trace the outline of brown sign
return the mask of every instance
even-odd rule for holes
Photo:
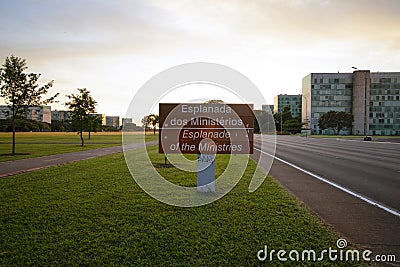
[[[214,104],[194,103],[172,104],[159,104],[159,123],[160,127],[159,142],[159,152],[168,154],[172,153],[195,154],[253,154],[253,148],[254,118],[252,107],[246,104]]]

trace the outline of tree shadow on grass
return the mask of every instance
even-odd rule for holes
[[[173,164],[167,163],[168,164],[160,163],[153,163],[153,166],[156,168],[168,168],[175,167]]]
[[[16,153],[13,155],[10,153],[0,153],[0,157],[3,156],[17,156],[26,155],[30,155],[30,153]]]

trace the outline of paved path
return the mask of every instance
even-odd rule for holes
[[[314,177],[282,161],[275,158],[269,174],[295,196],[299,200],[304,203],[324,221],[335,229],[349,243],[359,248],[367,248],[373,251],[374,255],[381,254],[395,254],[397,262],[386,266],[400,266],[400,217],[379,208]],[[303,169],[313,165],[319,173],[326,170],[324,178],[331,179],[330,174],[342,175],[344,180],[353,180],[348,184],[352,185],[354,181],[360,179],[360,175],[351,173],[346,174],[346,170],[354,169],[364,175],[369,168],[378,168],[384,175],[375,177],[379,181],[373,181],[373,186],[369,185],[370,181],[368,176],[364,176],[364,180],[360,181],[359,189],[375,187],[378,192],[383,189],[388,190],[388,194],[395,194],[387,196],[388,203],[395,204],[399,202],[399,182],[387,187],[384,185],[386,177],[390,177],[391,171],[386,171],[382,165],[398,160],[398,158],[385,158],[380,154],[376,155],[379,162],[370,161],[370,165],[362,168],[358,165],[360,160],[356,155],[348,156],[350,148],[358,145],[346,141],[338,150],[342,149],[341,158],[349,157],[343,167],[335,166],[340,159],[336,159],[333,152],[335,144],[328,148],[323,146],[317,149],[317,143],[325,144],[333,141],[320,140],[310,145],[310,149],[307,153],[301,154],[302,151],[306,151],[305,144],[296,145],[290,142],[290,138],[286,137],[282,138],[278,137],[277,150],[276,156],[297,166],[301,165]],[[379,153],[388,152],[393,148],[387,147]],[[260,151],[256,149],[253,157],[257,157]],[[396,153],[396,149],[400,149],[398,145],[392,152]],[[392,179],[400,179],[397,175]],[[355,163],[350,160],[354,157]],[[379,187],[379,182],[383,183]],[[326,165],[323,164],[326,159]]]
[[[76,152],[58,154],[47,156],[32,158],[18,160],[12,161],[0,162],[0,177],[3,177],[50,167],[64,164],[88,159],[102,156],[117,153],[122,152],[122,146],[113,146],[115,147],[99,148],[100,149],[87,150]],[[137,143],[125,148],[129,150],[138,148],[143,147],[143,143]],[[150,142],[147,142],[146,145],[154,145],[158,143],[158,141],[154,141]]]

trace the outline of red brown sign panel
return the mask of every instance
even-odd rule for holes
[[[159,104],[159,123],[160,127],[159,144],[159,152],[168,154],[172,153],[195,154],[203,153],[208,154],[253,154],[253,148],[254,117],[251,106],[244,104],[207,104],[195,103],[173,104]]]

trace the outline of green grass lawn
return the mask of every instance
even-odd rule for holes
[[[85,145],[81,147],[80,138],[77,133],[41,132],[32,133],[22,132],[18,132],[16,135],[16,155],[12,156],[10,155],[12,146],[11,147],[12,133],[0,133],[0,162],[28,158],[44,156],[62,153],[72,152],[107,147],[121,145],[121,132],[111,133],[91,133],[91,138],[89,141],[86,133],[84,133]],[[152,141],[158,139],[158,134],[154,135],[146,135],[146,140]],[[134,133],[134,134],[139,142],[141,136],[140,133]]]
[[[98,158],[13,176],[0,179],[1,204],[0,213],[0,265],[5,266],[27,265],[86,266],[122,265],[131,266],[241,266],[276,265],[309,266],[311,262],[291,262],[281,263],[275,259],[273,262],[259,262],[256,257],[257,252],[266,245],[271,249],[299,250],[310,249],[321,251],[330,247],[335,248],[337,236],[312,215],[290,195],[269,177],[254,194],[247,191],[248,185],[256,166],[254,162],[250,161],[244,176],[233,190],[221,199],[209,205],[192,208],[181,208],[164,204],[150,197],[137,186],[126,167],[123,155],[120,153]],[[170,181],[179,181],[176,170],[159,166],[159,171],[170,176]],[[216,167],[217,174],[222,172],[227,162],[227,156],[218,156]],[[152,146],[149,150],[154,163],[163,163],[163,158],[157,154],[157,148]],[[331,266],[333,262],[326,261],[313,263],[316,266]],[[346,262],[337,262],[336,265],[349,266]]]

